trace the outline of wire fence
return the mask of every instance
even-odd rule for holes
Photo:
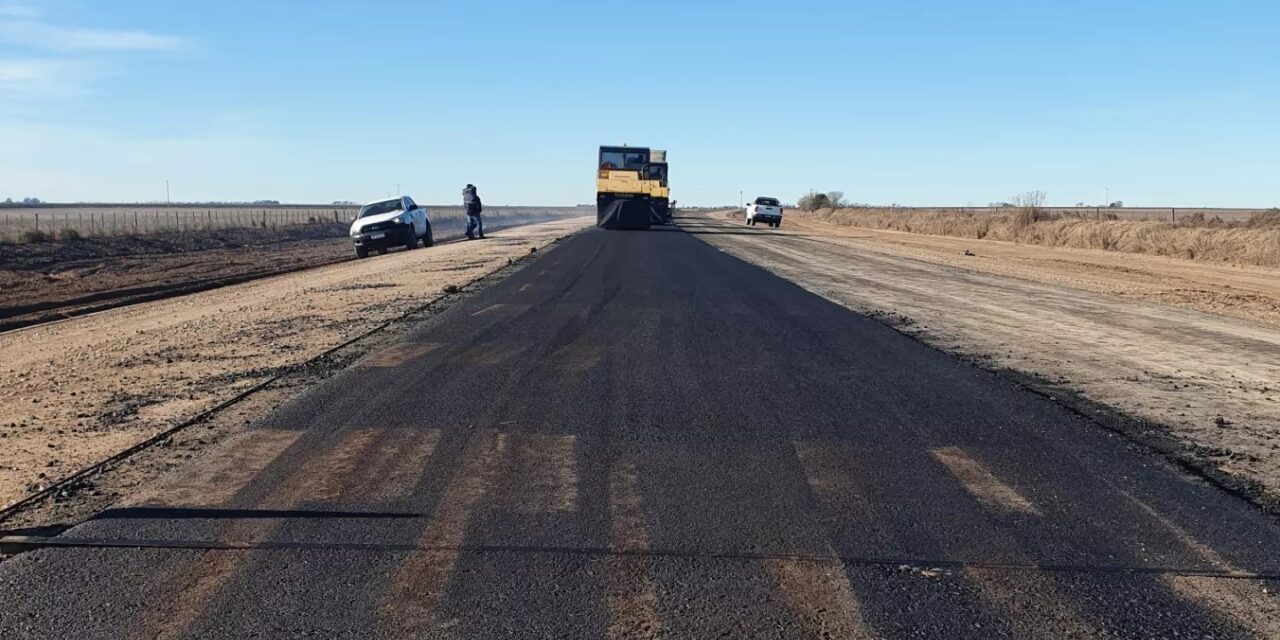
[[[49,206],[0,208],[0,243],[20,243],[74,240],[84,238],[243,229],[277,229],[315,225],[348,225],[358,211],[358,207],[282,206],[278,207],[104,207]],[[486,208],[486,213],[512,220],[536,217],[579,215],[594,210],[577,207],[526,207],[497,206]],[[447,224],[455,218],[464,218],[461,206],[428,207],[433,223]]]
[[[140,235],[197,230],[204,231],[255,228],[270,229],[301,225],[347,223],[356,212],[356,208],[252,208],[230,207],[190,208],[114,208],[88,209],[50,208],[20,208],[0,210],[0,240],[11,242],[37,241],[120,235]]]

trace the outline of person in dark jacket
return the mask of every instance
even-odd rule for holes
[[[483,209],[481,200],[477,193],[476,187],[471,184],[467,184],[463,190],[463,199],[465,212],[468,219],[466,231],[466,236],[468,240],[476,239],[478,233],[478,238],[484,239],[483,223],[481,215]]]

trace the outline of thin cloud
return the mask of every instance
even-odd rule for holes
[[[58,26],[31,19],[20,19],[0,22],[0,41],[7,44],[62,52],[95,51],[163,50],[181,47],[185,42],[182,38],[155,34],[140,30],[107,30]]]
[[[0,2],[0,17],[22,19],[33,19],[39,16],[38,12],[31,8],[26,6],[11,2]]]
[[[83,94],[86,83],[104,74],[106,70],[96,63],[85,61],[32,58],[28,59],[0,59],[0,107],[8,99],[39,99],[77,96]]]

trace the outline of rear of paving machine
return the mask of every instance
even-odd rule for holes
[[[609,229],[647,229],[653,224],[667,224],[671,219],[669,200],[668,171],[665,151],[625,146],[601,146],[598,158],[597,189],[597,226]]]

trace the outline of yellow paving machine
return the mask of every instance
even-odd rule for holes
[[[613,229],[646,229],[653,224],[667,224],[670,220],[668,169],[665,151],[625,146],[600,146],[597,167],[597,226]]]

